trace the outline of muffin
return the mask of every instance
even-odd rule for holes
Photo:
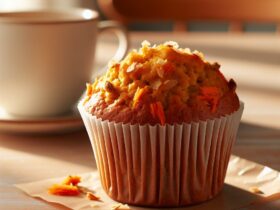
[[[208,63],[200,52],[179,48],[175,42],[169,42],[151,47],[148,42],[143,42],[141,49],[131,51],[123,61],[111,63],[106,73],[91,84],[87,84],[87,91],[86,96],[80,103],[78,107],[84,122],[92,144],[102,185],[106,193],[113,199],[123,203],[145,206],[162,207],[170,207],[190,205],[211,199],[221,191],[223,185],[231,149],[235,139],[243,108],[236,93],[236,84],[232,79],[227,81],[220,71],[220,65],[216,63]]]

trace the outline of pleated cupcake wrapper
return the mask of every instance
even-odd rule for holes
[[[98,168],[102,185],[107,194],[115,200],[124,203],[146,206],[180,206],[192,204],[204,201],[210,199],[216,195],[222,188],[231,151],[236,135],[243,110],[244,104],[241,102],[239,110],[229,115],[222,117],[210,120],[186,124],[164,125],[135,125],[111,122],[97,118],[86,112],[80,103],[78,107],[90,138]]]

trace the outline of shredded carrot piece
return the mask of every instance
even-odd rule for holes
[[[211,112],[216,112],[218,104],[220,97],[220,92],[218,88],[214,87],[201,87],[201,95],[198,96],[199,99],[204,100],[211,104]]]
[[[143,90],[145,89],[141,88],[138,87],[133,98],[133,106],[134,108],[139,101],[144,92]]]
[[[51,186],[48,190],[49,193],[55,195],[56,195],[75,196],[80,194],[80,191],[77,185],[78,185],[79,182],[80,184],[81,178],[80,176],[69,176],[63,180],[61,184],[55,184]]]
[[[87,83],[86,85],[87,91],[86,89],[86,94],[87,96],[91,96],[93,92],[93,89],[91,84]]]
[[[49,188],[48,191],[51,194],[55,195],[70,196],[76,196],[80,194],[80,192],[77,186],[62,184],[55,184]]]
[[[153,103],[151,104],[150,105],[150,110],[153,117],[154,118],[156,118],[155,108],[155,104]]]
[[[156,102],[151,104],[150,105],[150,109],[151,113],[154,118],[158,118],[160,121],[161,125],[164,125],[166,120],[165,117],[165,115],[163,107],[161,103],[162,102]]]
[[[161,103],[162,102],[157,102],[157,114],[159,118],[162,125],[166,124],[165,123],[165,115],[163,107]]]
[[[217,110],[219,99],[218,98],[214,98],[212,104],[212,108],[211,110],[214,114]]]
[[[73,176],[69,175],[68,177],[63,180],[62,184],[68,185],[72,185],[76,186],[77,184],[81,182],[81,177],[79,176]]]

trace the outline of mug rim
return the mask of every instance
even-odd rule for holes
[[[85,8],[72,8],[70,9],[46,9],[28,10],[12,11],[8,11],[0,12],[0,23],[25,24],[58,24],[73,23],[86,22],[91,21],[98,20],[99,14],[96,10]]]

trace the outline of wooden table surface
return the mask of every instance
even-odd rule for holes
[[[138,48],[143,39],[149,40],[152,44],[170,40],[176,41],[183,47],[202,50],[209,60],[217,61],[221,64],[224,74],[235,79],[238,85],[238,93],[241,99],[245,104],[245,109],[240,127],[237,141],[233,149],[234,154],[253,161],[266,165],[280,171],[280,36],[270,34],[249,34],[241,35],[206,33],[184,33],[180,34],[168,33],[134,32],[130,34],[132,48]],[[0,133],[0,209],[23,210],[39,209],[43,210],[58,209],[67,209],[59,205],[51,204],[29,197],[13,186],[17,183],[27,182],[80,173],[96,170],[95,162],[87,134],[84,129],[72,133],[60,134],[26,135],[6,133]],[[99,41],[96,60],[98,66],[107,62],[115,49],[115,40],[106,35]]]

